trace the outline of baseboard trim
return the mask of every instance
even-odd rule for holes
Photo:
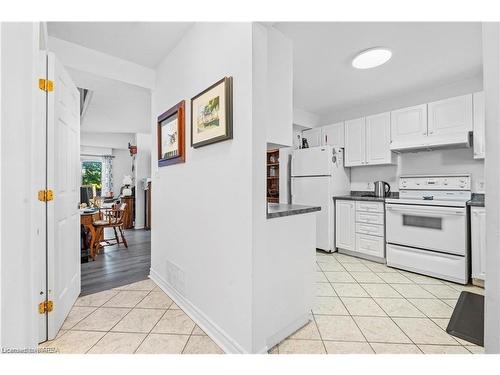
[[[188,300],[180,294],[173,288],[151,267],[149,278],[155,282],[194,322],[226,353],[231,354],[245,354],[249,352],[242,347],[223,330]]]

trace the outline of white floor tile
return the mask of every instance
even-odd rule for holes
[[[340,298],[344,304],[349,312],[351,316],[386,316],[386,314],[375,301],[371,298],[345,297]]]
[[[385,283],[382,279],[372,272],[350,272],[351,276],[359,283]]]
[[[315,316],[319,331],[323,340],[342,341],[352,341],[365,342],[366,340],[357,326],[352,317],[348,316]]]
[[[401,298],[402,296],[393,288],[389,284],[371,283],[363,283],[359,285],[368,292],[367,293],[372,297],[376,297],[395,298]]]
[[[348,311],[347,311],[339,297],[326,297],[316,296],[314,299],[313,312],[314,314],[327,315],[349,315]]]
[[[453,346],[433,345],[418,345],[421,350],[426,354],[470,354],[470,352],[465,348],[461,346]]]
[[[425,317],[425,315],[414,306],[405,299],[401,298],[375,298],[375,300],[380,307],[391,317]]]
[[[352,276],[347,272],[325,272],[326,277],[330,282],[335,283],[354,283],[356,282]]]
[[[408,298],[435,298],[435,296],[427,291],[419,285],[409,284],[390,284],[396,291],[400,293],[403,297]]]
[[[438,299],[408,299],[408,301],[414,305],[428,317],[433,318],[448,318],[452,316],[453,310],[450,306],[443,302]]]
[[[421,350],[417,346],[413,344],[402,344],[380,343],[369,343],[372,347],[376,354],[422,354]]]
[[[442,284],[440,285],[424,285],[423,283],[422,287],[433,295],[438,298],[446,298],[451,299],[458,298],[460,294],[460,292],[455,289],[450,287],[450,286]]]
[[[411,343],[411,341],[403,332],[392,320],[391,318],[385,317],[353,317],[368,342],[395,343]]]
[[[319,283],[315,283],[315,296],[336,296],[336,294],[332,286],[330,283],[320,282]]]
[[[337,295],[341,297],[369,297],[368,293],[358,284],[354,283],[332,283],[333,288],[334,288]]]
[[[328,354],[372,354],[374,353],[371,347],[368,343],[360,342],[344,342],[324,341],[325,346]]]
[[[429,319],[425,318],[392,318],[395,322],[415,344],[426,344],[449,345],[459,345],[457,341],[453,339],[453,337],[449,335],[433,322]]]

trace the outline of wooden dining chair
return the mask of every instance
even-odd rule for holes
[[[104,239],[102,242],[97,241],[94,245],[94,251],[96,254],[100,250],[100,246],[108,246],[123,243],[127,249],[128,245],[123,232],[123,228],[127,203],[115,204],[111,209],[100,209],[100,218],[92,223],[96,229],[96,238],[101,238],[102,235]],[[109,239],[105,239],[103,235],[105,228],[113,228],[115,238]],[[121,236],[121,242],[120,239],[119,233]]]

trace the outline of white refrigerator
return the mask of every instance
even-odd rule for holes
[[[291,198],[292,204],[315,206],[320,206],[322,210],[317,213],[316,248],[333,253],[336,249],[335,242],[335,220],[333,196],[349,194],[350,190],[350,170],[344,167],[344,156],[343,149],[330,146],[319,146],[305,149],[294,150],[292,154],[291,167]]]

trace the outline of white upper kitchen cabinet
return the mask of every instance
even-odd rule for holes
[[[391,116],[389,112],[366,117],[366,165],[389,164],[394,163],[393,153],[390,149]]]
[[[427,136],[427,104],[420,105],[399,109],[391,112],[391,142],[410,142],[420,137]]]
[[[473,117],[473,102],[472,94],[464,95],[463,96],[455,97],[434,102],[428,104],[428,135],[433,136],[446,135],[452,133],[457,133],[461,132],[472,131]]]
[[[335,200],[335,210],[336,214],[335,223],[336,228],[335,233],[336,247],[348,250],[355,251],[355,201],[349,200]]]
[[[341,123],[336,123],[331,125],[327,125],[322,127],[322,145],[329,145],[341,148],[343,148],[345,144],[344,139],[344,122],[339,122]]]
[[[345,159],[344,157],[345,167],[366,165],[366,135],[365,118],[353,119],[345,122]]]
[[[322,144],[322,129],[320,128],[311,128],[313,129],[304,130],[302,133],[302,138],[308,139],[307,140],[308,146],[311,147],[321,146]]]
[[[486,228],[485,216],[486,212],[484,207],[471,207],[471,251],[472,263],[472,277],[475,279],[485,280],[486,256],[486,245],[485,241],[486,233]]]
[[[478,92],[473,94],[473,139],[474,159],[484,159],[485,155],[485,111],[484,92]]]

